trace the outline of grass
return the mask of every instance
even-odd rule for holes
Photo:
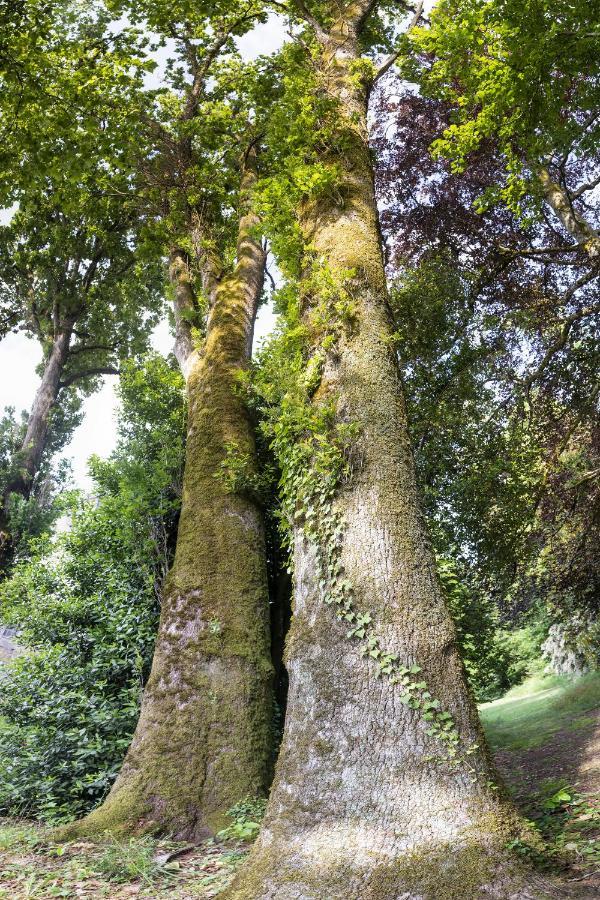
[[[480,705],[481,719],[489,741],[494,750],[519,750],[532,749],[543,746],[556,732],[566,728],[578,728],[592,723],[590,718],[586,724],[580,715],[600,706],[600,674],[594,673],[575,680],[557,676],[535,676],[509,691],[502,699]]]
[[[587,896],[597,896],[597,882],[594,888],[588,879],[600,873],[600,798],[595,794],[581,794],[564,776],[565,770],[577,782],[578,752],[570,752],[571,742],[565,739],[565,732],[577,732],[594,725],[598,718],[585,714],[600,706],[600,674],[596,673],[575,680],[554,676],[533,676],[498,700],[481,705],[480,712],[485,731],[493,750],[502,752],[508,786],[525,816],[534,823],[545,846],[545,851],[532,861],[545,868],[564,869],[567,880],[584,881],[591,891]],[[556,773],[545,779],[536,778],[535,760],[552,761],[550,767],[545,763],[544,770]],[[530,848],[517,841],[513,847],[516,852],[531,853]]]
[[[133,897],[167,900],[211,900],[225,888],[248,851],[248,845],[240,842],[215,843],[210,841],[197,847],[146,838],[118,841],[114,838],[96,842],[74,842],[55,844],[49,838],[48,829],[26,822],[0,820],[0,900],[48,900],[52,898],[87,898],[95,900],[122,900]]]

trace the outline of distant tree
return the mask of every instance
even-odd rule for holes
[[[43,350],[40,383],[28,419],[23,441],[13,458],[1,490],[0,525],[0,568],[8,565],[15,542],[11,534],[11,508],[18,497],[28,500],[46,448],[52,416],[63,403],[72,406],[99,386],[99,375],[118,372],[119,361],[143,350],[161,309],[162,265],[157,251],[144,241],[145,222],[135,208],[136,188],[125,150],[133,144],[127,110],[135,107],[143,74],[134,54],[138,37],[127,32],[113,38],[105,35],[106,17],[96,7],[78,19],[72,3],[41,6],[24,2],[0,20],[0,30],[9,64],[2,72],[3,88],[0,103],[0,129],[5,129],[0,161],[0,204],[19,206],[9,225],[2,227],[0,251],[1,334],[18,329],[39,340]],[[67,437],[63,415],[63,439]]]
[[[49,198],[24,198],[10,225],[3,228],[0,238],[0,282],[7,301],[4,308],[11,319],[20,322],[19,330],[38,340],[42,346],[41,381],[31,408],[22,442],[16,449],[3,479],[0,515],[3,567],[8,563],[14,543],[10,513],[17,497],[28,501],[48,445],[54,419],[61,422],[62,444],[66,443],[78,418],[74,415],[83,398],[99,387],[101,374],[119,374],[119,362],[143,352],[162,305],[162,265],[159,259],[145,258],[138,251],[137,223],[120,200],[100,196],[87,198],[87,209],[67,216]],[[66,414],[71,409],[69,430]]]

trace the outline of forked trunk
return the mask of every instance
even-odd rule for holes
[[[248,213],[240,221],[237,264],[233,273],[222,279],[216,290],[203,350],[193,350],[187,362],[188,427],[182,505],[174,563],[165,584],[159,630],[151,673],[144,694],[139,722],[121,771],[105,803],[81,822],[63,830],[63,837],[106,830],[159,831],[190,840],[211,834],[226,824],[226,810],[247,797],[264,797],[270,783],[272,751],[272,670],[269,648],[269,610],[262,512],[252,492],[236,481],[228,467],[228,459],[243,463],[245,480],[256,474],[256,456],[252,424],[237,379],[250,360],[254,319],[263,284],[265,254],[253,235],[256,218]],[[253,178],[248,173],[244,187],[246,202]],[[171,271],[184,271],[172,256]]]
[[[338,157],[328,156],[344,174],[337,193],[303,208],[301,215],[305,236],[316,258],[325,261],[332,276],[344,282],[354,307],[354,321],[341,328],[335,347],[327,353],[319,387],[311,403],[335,402],[338,422],[356,422],[351,478],[337,488],[332,515],[340,530],[314,527],[311,540],[301,526],[296,528],[294,614],[287,644],[289,691],[284,737],[265,821],[248,863],[224,896],[232,900],[400,900],[426,898],[525,897],[502,849],[520,827],[509,805],[500,800],[474,703],[467,687],[451,618],[444,604],[418,501],[402,389],[393,344],[367,134],[367,97],[351,73],[359,52],[353,30],[342,28],[323,45],[321,70],[327,91],[339,99]],[[338,560],[341,583],[333,586],[323,570],[330,559]],[[323,601],[335,591],[353,600],[337,608],[351,623],[336,617],[336,604]]]
[[[69,317],[62,324],[54,339],[28,419],[26,434],[22,446],[14,463],[14,472],[4,488],[0,510],[0,570],[4,569],[10,558],[12,549],[12,541],[10,532],[9,505],[12,496],[19,495],[25,498],[29,497],[34,479],[38,471],[47,441],[50,415],[59,393],[61,379],[68,357],[75,319]]]

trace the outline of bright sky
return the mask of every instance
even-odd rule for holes
[[[87,474],[87,459],[94,453],[106,458],[114,448],[116,437],[116,423],[115,416],[117,405],[115,390],[116,376],[106,376],[101,389],[86,401],[84,407],[84,420],[75,433],[71,442],[62,455],[72,460],[74,481],[77,486],[86,489],[91,489],[91,482]],[[20,334],[10,334],[0,342],[0,411],[6,406],[14,406],[18,412],[31,406],[39,380],[35,370],[41,359],[41,349],[38,343]],[[250,33],[239,40],[238,44],[244,56],[248,59],[277,50],[286,38],[285,27],[281,20],[273,17],[266,24],[260,25]],[[255,327],[255,346],[273,330],[274,316],[271,307],[265,306],[260,310]],[[165,355],[171,351],[173,339],[166,321],[158,326],[153,336],[152,343],[155,350]],[[0,211],[0,224],[10,220],[10,211]]]

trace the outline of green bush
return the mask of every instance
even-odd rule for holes
[[[529,677],[542,674],[546,666],[541,653],[541,646],[547,636],[548,626],[543,618],[539,621],[514,629],[503,629],[498,632],[497,637],[498,644],[507,661],[506,668],[507,687],[511,687],[519,684]]]
[[[142,365],[128,367],[121,383],[122,421],[118,446],[110,461],[94,461],[91,467],[96,486],[94,499],[72,498],[70,530],[54,537],[46,535],[33,541],[30,558],[17,565],[11,578],[0,586],[0,619],[17,627],[28,653],[0,669],[0,814],[36,816],[52,822],[64,821],[87,812],[104,797],[115,777],[136,724],[142,688],[149,671],[158,616],[160,586],[169,562],[179,503],[184,427],[182,378],[160,358],[152,358]]]
[[[488,701],[500,696],[507,686],[507,659],[503,646],[498,640],[498,614],[494,605],[485,594],[472,588],[458,563],[448,556],[438,556],[437,561],[438,572],[447,604],[456,626],[459,646],[469,682],[476,698],[480,702]]]

